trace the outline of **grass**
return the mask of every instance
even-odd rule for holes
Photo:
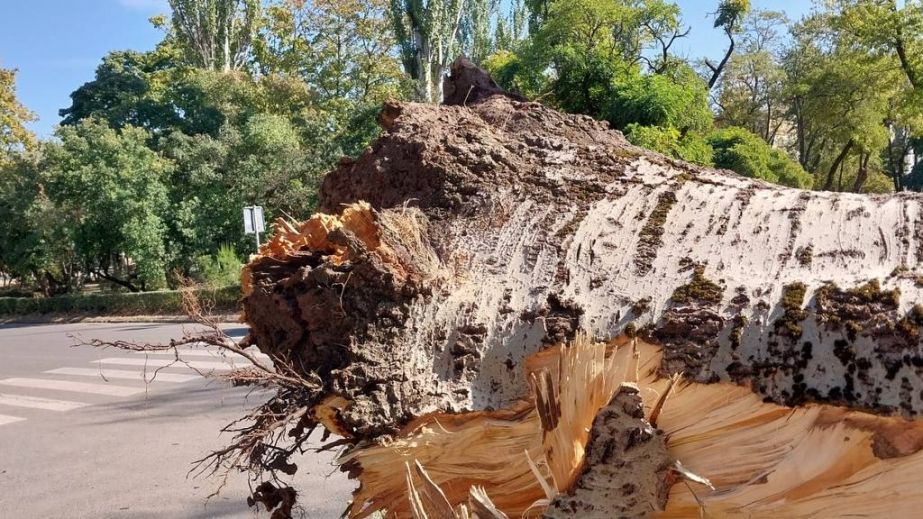
[[[176,290],[133,293],[90,294],[71,294],[45,298],[21,297],[0,297],[0,316],[16,316],[42,314],[124,315],[156,315],[183,314],[181,291]],[[233,286],[217,289],[203,288],[194,290],[200,300],[214,302],[214,311],[233,311],[237,309],[240,287]]]

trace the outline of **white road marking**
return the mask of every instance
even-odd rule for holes
[[[95,377],[101,380],[106,379],[117,379],[138,380],[150,382],[171,382],[182,383],[202,378],[197,375],[191,375],[160,372],[154,375],[153,369],[146,372],[140,371],[119,370],[106,368],[102,369],[84,368],[65,367],[46,371],[43,373],[52,374]]]
[[[91,362],[94,363],[137,366],[146,366],[154,369],[162,367],[189,368],[203,371],[208,370],[231,370],[244,364],[238,363],[236,366],[232,361],[224,362],[220,362],[200,361],[196,360],[183,362],[176,361],[175,359],[151,358],[135,358],[107,358]]]
[[[0,405],[30,408],[54,411],[67,411],[90,405],[86,403],[70,401],[49,399],[23,395],[5,394],[0,392]]]
[[[22,421],[26,419],[20,417],[5,415],[0,414],[0,426],[11,423]]]
[[[219,350],[218,349],[206,350],[195,348],[177,348],[175,352],[173,350],[155,351],[136,351],[135,354],[140,355],[150,355],[160,357],[167,356],[175,358],[178,353],[180,358],[185,360],[188,357],[206,357],[212,359],[234,359],[245,364],[249,363],[246,359],[232,352]],[[243,350],[258,360],[269,361],[269,356],[257,350]]]
[[[173,349],[158,351],[138,351],[133,353],[143,355],[169,356],[174,357],[178,353],[181,358],[192,356],[219,358],[234,358],[239,356],[233,353],[216,349],[186,348],[178,348],[174,351]],[[257,358],[264,359],[269,359],[268,355],[255,350],[244,350],[248,353]]]
[[[11,386],[85,393],[112,396],[128,396],[144,392],[144,386],[139,388],[106,384],[94,384],[61,380],[22,378],[11,378],[0,380],[0,384]]]

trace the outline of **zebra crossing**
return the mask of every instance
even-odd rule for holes
[[[0,414],[0,425],[4,425],[6,424],[13,423],[26,420],[23,418],[14,416],[4,415]]]
[[[248,365],[246,360],[225,354],[216,348],[204,346],[200,348],[183,348],[177,351],[143,352],[125,352],[118,355],[91,361],[91,366],[64,366],[29,375],[0,379],[0,426],[24,422],[34,416],[21,416],[26,409],[35,414],[67,412],[147,393],[151,386],[159,387],[174,386],[200,379],[204,373],[227,371]],[[268,358],[260,353],[254,353],[263,359]],[[231,337],[237,341],[243,337]],[[176,360],[177,352],[181,361]]]

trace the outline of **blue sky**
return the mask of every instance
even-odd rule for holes
[[[153,48],[162,35],[147,22],[151,15],[168,12],[167,0],[1,0],[3,15],[0,19],[0,67],[19,69],[17,91],[20,100],[40,118],[30,126],[39,136],[48,137],[59,120],[58,110],[70,105],[69,94],[83,83],[92,79],[96,67],[103,56],[110,51],[123,49],[148,50]],[[678,49],[681,55],[692,58],[721,55],[725,42],[720,32],[712,29],[712,16],[718,0],[679,0],[686,23],[692,27],[691,35]],[[812,0],[790,0],[784,1],[754,0],[755,7],[787,11],[792,18],[798,18],[809,10]]]

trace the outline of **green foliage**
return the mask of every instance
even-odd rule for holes
[[[732,127],[717,130],[710,135],[708,140],[714,150],[713,160],[716,167],[729,169],[747,177],[760,179],[792,187],[807,189],[813,185],[813,177],[804,170],[781,150],[773,148],[757,136],[743,128]]]
[[[377,103],[390,96],[400,96],[405,86],[400,62],[391,54],[396,44],[387,12],[388,6],[387,0],[316,0],[312,2],[293,2],[283,1],[270,3],[255,43],[255,64],[263,74],[279,74],[300,76],[324,100],[348,100],[359,103]]]
[[[567,112],[588,114],[600,118],[604,118],[615,88],[614,80],[620,75],[620,68],[625,65],[611,59],[602,52],[596,52],[569,46],[563,46],[552,49],[557,78],[551,82],[551,92],[556,105]]]
[[[87,270],[122,282],[130,289],[159,287],[165,284],[166,267],[165,226],[164,217],[168,207],[168,193],[165,181],[171,165],[146,146],[149,135],[142,129],[129,126],[116,131],[97,119],[87,119],[74,126],[63,126],[58,131],[59,143],[46,143],[41,176],[45,191],[56,210],[67,224],[76,255]]]
[[[710,130],[712,121],[707,89],[702,79],[689,67],[669,55],[669,42],[681,37],[679,11],[675,5],[657,0],[634,2],[614,2],[606,0],[579,0],[568,2],[548,2],[541,7],[548,10],[541,23],[521,49],[496,53],[485,60],[485,65],[501,86],[534,97],[542,96],[559,108],[569,112],[586,114],[609,121],[615,128],[626,129],[630,124],[678,129],[681,133]],[[656,44],[657,59],[650,58],[645,54],[654,48]],[[642,71],[642,63],[648,63],[651,70],[646,73]]]
[[[24,316],[40,314],[88,315],[183,315],[182,295],[181,291],[154,291],[141,293],[75,294],[61,295],[53,297],[0,297],[0,316]],[[194,295],[207,304],[215,311],[233,312],[237,310],[240,293],[240,286],[226,286],[228,287],[198,289],[193,291]]]
[[[220,247],[214,256],[201,256],[196,259],[195,273],[197,280],[213,288],[232,286],[240,282],[240,274],[243,264],[234,247],[227,244]]]
[[[423,102],[438,103],[442,98],[442,78],[463,43],[458,37],[462,21],[459,15],[464,12],[464,0],[390,0],[390,15],[394,33],[404,70],[415,85],[415,97]],[[480,12],[478,16],[485,16]]]
[[[25,283],[34,286],[46,294],[51,294],[66,291],[80,284],[73,266],[76,259],[74,245],[69,238],[73,224],[52,202],[42,187],[39,157],[33,154],[14,156],[12,161],[0,168],[0,270]]]
[[[510,4],[510,12],[505,16],[501,15],[497,17],[495,25],[493,41],[493,52],[504,51],[510,50],[516,48],[525,36],[527,17],[527,9],[522,0],[513,0]],[[478,62],[483,67],[484,60]]]
[[[497,2],[493,0],[467,0],[459,32],[463,43],[461,52],[477,64],[481,63],[486,57],[492,53],[494,45],[493,34],[491,30],[491,22],[497,8]]]
[[[891,178],[885,171],[877,170],[872,172],[861,190],[862,193],[875,194],[886,194],[894,191],[894,186]]]
[[[0,68],[0,166],[7,162],[9,155],[14,152],[32,148],[36,142],[33,134],[25,127],[26,123],[35,120],[35,115],[25,108],[16,98],[15,80],[16,70]]]
[[[156,51],[145,53],[133,51],[115,51],[105,56],[97,69],[93,80],[81,86],[71,94],[71,106],[60,111],[63,125],[73,125],[86,118],[95,118],[107,121],[111,127],[120,128],[129,125],[145,128],[150,131],[157,131],[180,124],[180,118],[169,96],[170,89],[181,76],[181,72],[176,69],[179,59],[176,49],[168,45],[160,45]]]
[[[489,56],[480,64],[502,88],[508,91],[518,93],[528,98],[539,98],[548,103],[555,102],[549,95],[553,79],[543,72],[542,68],[536,64],[536,57],[531,54],[519,53],[507,50],[500,50]]]
[[[718,119],[722,126],[740,126],[748,129],[773,145],[780,132],[785,134],[786,115],[786,74],[779,56],[788,19],[783,13],[771,11],[754,11],[745,19],[743,32],[739,39],[738,49],[729,60],[718,83]]]
[[[261,2],[257,0],[169,0],[172,13],[172,36],[183,51],[187,63],[196,67],[223,71],[238,70],[246,66],[249,60],[249,54],[261,12]]]
[[[739,29],[743,19],[750,9],[750,0],[722,0],[719,5],[714,25],[715,28],[723,28],[728,32],[735,32]]]
[[[678,130],[674,128],[666,128],[655,126],[642,126],[635,123],[628,125],[625,131],[626,138],[634,144],[679,159],[702,165],[712,165],[712,157],[713,151],[710,145],[699,132],[689,132],[684,135]]]
[[[633,123],[645,126],[655,126],[678,129],[683,132],[692,131],[708,131],[712,125],[712,113],[708,105],[708,94],[706,86],[702,80],[687,67],[679,67],[669,75],[649,74],[645,75],[635,74],[628,75],[618,80],[608,96],[603,115],[616,128],[624,128]]]
[[[190,135],[201,134],[217,136],[226,123],[240,128],[252,116],[259,113],[269,113],[290,118],[293,122],[300,118],[311,117],[310,112],[314,104],[314,99],[307,86],[303,81],[281,75],[268,75],[257,79],[238,72],[224,73],[205,70],[198,70],[189,74],[174,85],[171,94],[171,102],[182,115],[179,125],[174,128]]]
[[[160,146],[164,154],[174,165],[171,181],[171,205],[174,209],[169,239],[176,254],[173,267],[186,272],[194,267],[190,259],[218,249],[222,244],[231,243],[240,255],[252,251],[252,239],[244,236],[240,216],[241,207],[255,204],[263,206],[268,217],[287,214],[303,217],[312,213],[316,197],[316,186],[321,173],[331,165],[332,155],[326,150],[334,145],[326,140],[321,140],[312,148],[305,147],[297,129],[284,117],[268,114],[257,114],[244,121],[240,129],[227,124],[213,137],[203,134],[191,136],[176,131],[161,141]]]
[[[832,0],[828,5],[825,19],[828,25],[838,35],[852,44],[864,47],[877,57],[887,56],[895,60],[896,64],[904,74],[911,87],[918,89],[922,87],[920,74],[923,69],[923,4],[918,0],[910,0],[899,2],[895,0]]]

